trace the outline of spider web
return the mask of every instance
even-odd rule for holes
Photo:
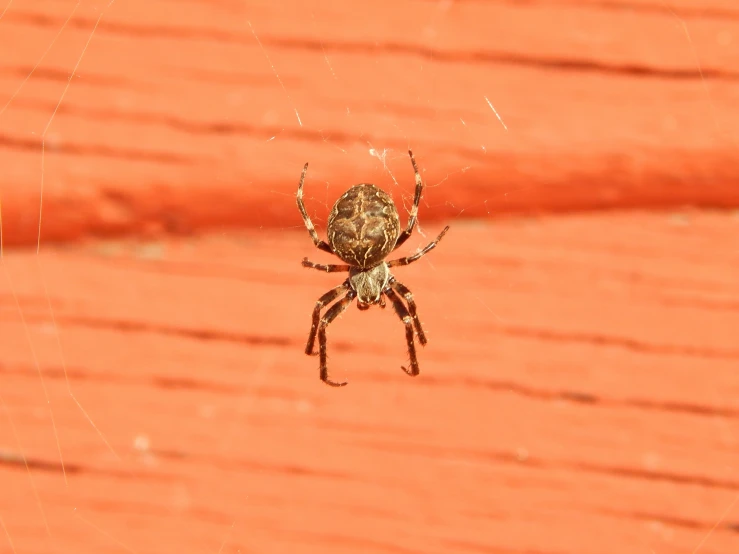
[[[141,467],[160,468],[173,460],[186,459],[192,455],[187,446],[188,439],[179,426],[172,424],[172,434],[182,439],[179,449],[167,449],[140,430],[143,426],[140,418],[134,417],[122,432],[100,423],[101,419],[112,422],[88,388],[84,395],[78,392],[84,385],[85,376],[70,370],[65,336],[75,337],[74,332],[66,330],[74,324],[68,316],[64,322],[58,321],[54,290],[60,290],[57,281],[63,279],[64,249],[52,246],[42,248],[45,218],[57,217],[48,213],[49,189],[58,200],[63,180],[58,158],[71,153],[65,150],[63,134],[55,134],[55,122],[68,106],[72,112],[80,105],[71,100],[76,86],[85,80],[87,58],[108,51],[101,44],[110,45],[121,29],[114,15],[126,13],[124,3],[113,0],[65,2],[62,9],[40,1],[33,7],[19,0],[8,1],[0,13],[0,37],[4,30],[38,24],[50,29],[42,44],[35,44],[33,53],[24,52],[24,56],[33,56],[30,63],[26,58],[21,75],[5,81],[0,99],[0,133],[16,137],[18,129],[30,130],[34,140],[15,143],[30,144],[38,163],[38,210],[24,216],[38,222],[35,245],[25,245],[33,250],[33,274],[22,268],[27,267],[28,252],[10,250],[4,245],[17,239],[8,233],[8,226],[2,227],[4,212],[14,208],[13,203],[18,197],[6,188],[0,197],[0,257],[7,292],[10,295],[12,311],[22,332],[15,338],[26,345],[25,368],[36,377],[36,391],[16,391],[0,384],[0,408],[7,423],[0,443],[0,472],[4,467],[22,468],[27,485],[20,486],[15,483],[12,490],[32,497],[36,515],[11,513],[7,508],[0,509],[0,541],[4,540],[13,554],[38,549],[38,543],[33,541],[33,534],[45,533],[44,551],[60,551],[81,546],[68,536],[78,533],[85,535],[85,545],[94,551],[159,551],[156,544],[145,544],[134,531],[124,531],[128,519],[141,526],[141,518],[146,518],[147,503],[129,497],[123,487],[116,489],[108,501],[118,507],[112,510],[71,476],[80,471],[81,460],[90,459],[91,474],[100,469],[130,480],[131,483],[153,477],[168,478],[165,470],[152,469],[153,474],[137,473]],[[334,156],[343,164],[346,160],[363,160],[356,174],[370,174],[377,178],[362,179],[376,182],[391,192],[402,205],[401,215],[407,216],[413,199],[413,182],[406,151],[398,145],[398,140],[382,139],[393,134],[389,130],[405,138],[418,156],[424,149],[411,142],[416,135],[413,120],[406,128],[400,118],[389,115],[384,121],[374,122],[367,116],[368,109],[359,101],[348,98],[344,107],[346,127],[367,128],[360,138],[351,142],[336,136],[338,132],[324,127],[317,108],[303,108],[306,99],[300,95],[301,87],[295,76],[285,71],[286,55],[279,52],[286,44],[276,40],[265,6],[218,2],[217,9],[233,14],[239,20],[237,31],[226,31],[226,40],[243,44],[244,49],[257,48],[267,69],[268,80],[278,82],[279,98],[276,93],[272,102],[278,115],[270,114],[263,128],[274,131],[265,134],[264,141],[280,148],[289,143],[291,124],[286,121],[288,117],[297,121],[299,129],[319,136],[324,149],[320,151],[322,159],[311,163],[310,182],[305,186],[311,216],[325,237],[325,217],[338,194],[347,184],[328,181],[326,164]],[[285,354],[286,347],[278,343],[261,347],[257,360],[244,375],[232,379],[240,392],[231,398],[208,401],[198,406],[199,418],[209,423],[193,433],[218,436],[211,457],[198,469],[196,482],[173,484],[173,505],[180,506],[181,513],[192,507],[193,497],[204,498],[212,493],[200,491],[203,487],[214,487],[213,494],[228,497],[225,477],[266,470],[253,460],[237,469],[224,470],[219,479],[208,479],[208,466],[230,462],[238,447],[234,443],[262,436],[257,427],[269,425],[268,419],[285,411],[307,414],[319,412],[329,402],[326,396],[309,395],[293,398],[273,384],[270,376],[281,366],[299,360],[307,367],[316,361]],[[433,60],[444,57],[444,30],[454,20],[456,9],[465,2],[429,2],[423,5],[412,28],[421,32],[421,51],[425,54],[409,69],[417,78],[415,105],[433,112],[455,111],[454,124],[463,129],[485,127],[491,142],[464,145],[481,151],[486,156],[496,155],[494,146],[516,140],[517,119],[508,115],[514,111],[510,94],[506,94],[504,81],[490,81],[499,87],[478,87],[468,93],[468,102],[482,107],[482,111],[446,107],[444,93],[434,93],[438,78]],[[435,159],[424,155],[419,162],[427,184],[420,210],[417,229],[406,250],[410,253],[435,237],[441,221],[438,218],[427,220],[426,213],[438,213],[441,205],[452,228],[465,228],[469,212],[484,221],[495,221],[503,198],[515,198],[536,193],[543,185],[518,186],[492,188],[474,198],[447,192],[459,187],[468,173],[485,165],[472,157],[471,161],[460,161],[458,169],[441,175],[434,172]],[[241,246],[261,242],[283,244],[273,236],[275,231],[304,233],[303,225],[264,225],[245,234],[228,229],[212,238],[192,238],[192,242],[202,241],[216,253],[212,259],[198,260],[188,256],[186,241],[167,246],[166,254],[160,242],[98,242],[92,249],[115,249],[117,255],[111,256],[112,265],[135,252],[139,259],[160,260],[174,254],[179,265],[172,264],[174,273],[186,266],[189,276],[219,268],[235,275],[237,281],[246,272],[260,271],[259,264],[239,264],[223,253],[223,261],[216,256],[226,249],[221,240],[228,242],[232,237]],[[324,529],[311,535],[285,512],[285,527],[269,528],[274,522],[269,517],[245,516],[240,506],[226,505],[206,514],[199,513],[205,538],[190,528],[197,549],[191,551],[207,551],[205,545],[219,552],[251,551],[238,545],[249,544],[247,536],[257,528],[268,534],[292,533],[300,545],[324,539],[328,545],[333,541],[358,540],[362,533],[350,531],[334,536]],[[460,305],[475,312],[475,317],[483,325],[491,321],[509,326],[516,325],[471,286],[470,290],[458,288],[459,275],[446,271],[433,252],[402,278],[417,292],[421,310],[427,301],[430,304],[450,303],[447,294],[454,289],[455,298],[461,298]],[[331,331],[331,343],[341,347],[331,359],[347,365],[354,350],[367,353],[367,360],[373,360],[365,345],[380,352],[390,341],[399,345],[391,351],[402,356],[403,345],[395,327],[383,335],[388,315],[375,310],[361,315],[356,311],[348,311],[341,324]],[[378,431],[379,439],[391,445],[378,460],[417,463],[419,457],[427,462],[416,466],[417,470],[460,480],[463,473],[487,464],[468,452],[465,456],[437,455],[436,461],[426,460],[434,456],[432,445],[426,445],[428,453],[398,454],[391,447],[399,448],[391,430]],[[680,11],[667,5],[652,8],[635,2],[634,9],[652,9],[663,16],[667,14],[681,33],[699,71],[704,94],[699,105],[707,125],[714,126],[715,136],[736,145],[730,132],[722,124],[722,115],[712,97],[687,20],[681,14],[692,13],[689,9]],[[399,405],[409,399],[416,403],[429,389],[402,390],[413,385],[403,382],[369,392],[364,398],[357,390],[330,413],[352,418],[358,411],[384,407],[380,399],[386,393]],[[337,98],[347,93],[351,87],[348,63],[337,53],[336,45],[320,42],[316,55],[322,61],[324,73],[319,78],[329,93],[325,102],[336,111]],[[712,524],[695,545],[680,544],[694,552],[710,552],[712,536],[734,512],[739,495],[731,498],[722,514],[706,511],[705,519],[711,519]],[[341,421],[319,421],[301,435],[301,449],[296,450],[305,454],[311,441],[322,444],[319,432],[335,425],[342,434],[337,441],[353,442],[348,430]],[[292,451],[272,455],[265,449],[259,452],[285,473],[305,471],[298,461],[291,460]],[[53,95],[53,103],[39,103],[39,95],[48,100],[48,93],[41,94],[32,87],[38,80],[62,74],[61,87]],[[422,368],[430,367],[430,382],[434,382],[434,371],[452,363],[441,348],[438,354],[443,362],[434,361],[434,347],[420,351]],[[371,501],[372,494],[357,484],[349,488],[348,496],[360,497],[360,508],[369,512],[380,510],[381,503]],[[263,489],[252,483],[252,492],[244,503],[267,506],[270,499],[282,493]],[[324,5],[310,10],[311,19],[304,23],[320,36],[328,16]],[[300,498],[314,497],[326,489],[314,489],[310,484],[277,481],[286,488],[296,487],[291,493]],[[51,432],[43,437],[43,447],[32,432],[23,430],[33,416],[42,419]],[[378,67],[367,67],[368,79],[384,79],[390,83],[392,72],[384,71],[379,53],[376,57]],[[406,536],[396,527],[398,543],[409,552],[422,543],[417,537]],[[386,473],[370,474],[366,479],[381,479],[381,487],[402,487],[402,482]],[[197,341],[213,340],[211,337],[194,336],[191,331],[157,327],[155,322],[147,329],[160,334],[192,333]],[[293,191],[269,190],[275,202],[289,204],[294,207]],[[168,386],[188,390],[186,373],[167,375]],[[348,468],[336,465],[319,476],[319,479],[348,479],[343,472]],[[445,324],[452,324],[456,319],[441,315],[432,323],[432,343]],[[537,454],[522,444],[515,452],[516,461],[537,460]],[[372,544],[359,543],[382,552],[393,547],[393,539],[386,537]],[[108,407],[123,421],[123,403],[112,393]],[[398,110],[389,93],[390,100],[379,98],[380,112],[391,114]],[[125,333],[130,321],[107,321],[108,331]],[[512,390],[519,388],[518,393],[535,397],[539,393],[523,390],[521,383],[499,385],[499,389]],[[244,355],[243,349],[224,356],[236,373],[238,359]],[[142,400],[140,406],[155,410],[171,400]],[[63,403],[71,404],[73,410],[86,426],[86,432],[72,419]],[[329,286],[334,281],[309,276],[311,287]],[[95,443],[75,440],[74,433],[92,433]],[[418,516],[432,521],[440,516],[429,507]],[[291,4],[280,3],[283,17],[290,21]],[[77,323],[90,322],[98,317],[97,313],[79,317]],[[445,288],[425,286],[425,279],[443,282]],[[22,473],[0,473],[0,482],[14,478]],[[305,252],[312,259],[317,257],[310,248],[310,241],[305,237]],[[167,289],[166,270],[159,274],[161,289]],[[114,192],[109,195],[118,210],[123,202]],[[44,298],[38,307],[27,299],[35,294]],[[112,170],[102,179],[108,184],[117,178]],[[152,115],[131,112],[130,117],[144,120]],[[165,144],[171,136],[165,133],[153,141]],[[192,10],[202,9],[202,2],[185,3]],[[77,362],[84,361],[76,344],[73,357]],[[155,31],[164,34],[175,31],[165,25]],[[65,483],[60,496],[52,481]],[[150,7],[152,18],[160,16],[159,7]],[[190,360],[184,353],[179,362],[185,368]],[[162,99],[151,100],[153,109],[161,107]],[[264,256],[265,266],[280,256]],[[216,72],[203,69],[203,75],[215,78]],[[448,239],[439,246],[439,251],[453,244]],[[364,376],[371,361],[361,361]],[[729,423],[730,444],[737,444]],[[455,548],[480,546],[457,542]],[[518,282],[504,282],[501,286],[518,287]],[[54,377],[53,367],[60,367],[61,377]],[[125,86],[127,74],[119,73],[120,82]],[[75,452],[71,445],[80,444],[84,452]],[[231,417],[225,425],[221,418],[226,413]],[[37,279],[36,285],[28,285],[26,279]],[[177,127],[179,123],[163,121],[163,124]],[[449,122],[448,133],[458,133]],[[297,159],[284,163],[292,169]],[[313,296],[307,299],[303,308],[311,305]],[[223,335],[214,340],[229,342]],[[246,151],[258,155],[266,150]],[[152,289],[166,295],[172,291]],[[153,352],[157,347],[143,342]],[[435,539],[452,540],[440,534]],[[81,28],[85,41],[79,42]],[[289,288],[289,279],[280,283]],[[102,145],[108,137],[98,137]],[[238,153],[238,145],[228,154]],[[164,516],[157,512],[165,528]],[[457,468],[444,474],[444,468]],[[483,111],[487,120],[478,119]],[[551,468],[553,475],[562,469]],[[247,183],[256,191],[257,184]],[[436,445],[443,452],[446,445]],[[614,6],[604,2],[607,10]],[[65,15],[60,19],[57,17],[62,10]],[[64,205],[55,200],[54,207]],[[481,516],[470,516],[470,522]],[[566,1],[554,5],[567,6]],[[419,507],[411,502],[403,505]],[[338,491],[342,486],[331,484]],[[65,52],[53,58],[55,52]],[[166,163],[166,155],[159,156]],[[106,151],[102,146],[96,152]],[[352,390],[362,386],[356,383]],[[195,110],[195,102],[189,104]]]

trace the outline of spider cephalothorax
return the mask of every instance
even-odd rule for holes
[[[414,169],[416,186],[413,204],[406,229],[401,234],[399,216],[391,197],[373,184],[359,184],[351,188],[338,199],[329,215],[327,232],[328,243],[319,238],[303,204],[303,187],[308,165],[304,166],[297,193],[297,204],[305,224],[316,247],[339,257],[346,265],[331,265],[315,264],[304,257],[303,266],[327,272],[348,272],[349,276],[342,284],[320,297],[313,311],[312,324],[305,352],[312,356],[316,337],[319,341],[320,379],[331,386],[344,386],[346,382],[337,383],[328,379],[327,364],[326,327],[356,299],[358,308],[364,310],[375,304],[385,307],[384,297],[388,298],[406,327],[406,338],[410,359],[410,369],[403,368],[410,376],[418,375],[419,371],[414,340],[414,331],[422,345],[428,343],[416,311],[416,305],[410,290],[395,279],[390,272],[390,268],[409,264],[417,260],[435,247],[450,227],[446,226],[437,239],[415,254],[385,263],[385,258],[404,243],[411,235],[417,220],[417,214],[423,188],[422,180],[412,153],[409,149],[409,155]],[[343,295],[343,297],[335,303],[320,317],[321,309]]]

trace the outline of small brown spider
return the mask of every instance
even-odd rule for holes
[[[448,230],[448,225],[434,241],[413,255],[386,262],[385,258],[409,239],[415,226],[423,185],[412,151],[408,151],[415,174],[415,194],[407,228],[401,234],[399,215],[391,197],[373,184],[359,184],[352,187],[337,200],[329,216],[327,229],[328,243],[320,239],[303,204],[303,185],[308,166],[306,162],[300,180],[297,195],[297,205],[312,239],[318,249],[334,254],[349,265],[326,265],[313,263],[304,257],[302,266],[328,272],[348,272],[349,276],[343,283],[319,298],[313,311],[311,328],[305,352],[309,355],[315,355],[314,348],[316,334],[319,341],[320,367],[320,379],[332,387],[345,386],[346,382],[337,383],[328,379],[326,327],[349,306],[356,297],[359,310],[367,310],[373,303],[385,308],[384,296],[388,297],[395,311],[405,325],[407,346],[410,357],[410,369],[402,368],[408,375],[415,376],[420,374],[414,341],[414,329],[422,346],[427,340],[420,323],[411,291],[392,276],[388,268],[407,265],[419,259],[435,247]],[[342,298],[334,304],[320,317],[321,309],[343,294]],[[401,301],[400,295],[407,301],[407,306]]]

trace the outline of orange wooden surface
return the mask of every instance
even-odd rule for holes
[[[739,8],[729,0],[485,2],[481,1],[309,2],[17,0],[0,6],[0,497],[0,554],[299,553],[728,554],[739,550],[739,231],[738,203]],[[320,384],[317,359],[303,355],[314,301],[344,278],[300,268],[300,260],[331,261],[313,247],[294,203],[298,177],[307,160],[306,202],[322,236],[330,204],[352,183],[371,181],[393,193],[404,221],[414,192],[407,148],[413,147],[426,183],[418,231],[401,251],[414,252],[449,223],[452,230],[428,257],[395,273],[415,294],[430,344],[419,351],[421,376],[408,378],[403,328],[391,310],[349,311],[328,330],[331,375],[350,384],[339,391]]]
[[[314,300],[342,278],[299,267],[304,255],[321,260],[305,232],[277,238],[263,231],[148,244],[110,243],[6,257],[0,342],[3,409],[0,514],[18,552],[216,552],[224,540],[224,552],[575,552],[580,553],[691,552],[705,539],[700,554],[726,554],[738,545],[739,507],[724,513],[738,497],[739,350],[737,217],[715,215],[663,216],[630,214],[454,226],[436,251],[395,274],[414,291],[430,342],[420,353],[421,375],[411,379],[399,367],[407,362],[402,326],[390,310],[349,311],[329,328],[330,374],[350,384],[339,391],[319,383],[317,360],[302,353]],[[47,289],[58,328],[57,336],[46,298]],[[60,459],[66,464],[68,486],[61,472]],[[32,351],[19,312],[25,317]],[[412,238],[409,252],[423,242]]]
[[[41,137],[45,137],[43,238],[48,241],[111,233],[188,232],[214,226],[281,227],[297,223],[290,201],[302,165],[309,160],[315,194],[331,200],[357,181],[371,181],[408,196],[411,174],[404,151],[413,147],[429,185],[427,218],[444,219],[459,213],[479,217],[508,212],[697,204],[714,208],[738,205],[739,60],[736,53],[739,13],[733,1],[651,3],[555,2],[519,3],[426,1],[339,3],[331,1],[227,2],[131,1],[109,4],[109,0],[29,0],[13,3],[0,22],[3,43],[14,47],[0,49],[0,160],[6,244],[28,244],[36,241],[41,180]]]

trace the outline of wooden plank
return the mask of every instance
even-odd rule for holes
[[[90,234],[185,232],[221,226],[282,227],[295,223],[292,197],[302,165],[309,160],[308,192],[332,202],[350,183],[374,181],[400,197],[411,195],[412,183],[406,149],[413,146],[427,183],[428,218],[439,220],[463,212],[469,218],[492,214],[634,207],[706,206],[734,207],[739,199],[736,129],[739,125],[739,80],[733,46],[739,31],[736,9],[727,2],[633,3],[377,2],[361,6],[328,2],[266,2],[245,7],[231,3],[189,2],[186,9],[172,9],[172,3],[118,2],[102,13],[108,2],[38,1],[11,4],[2,21],[2,38],[15,47],[0,52],[0,153],[3,237],[6,244],[33,244],[38,240],[39,210],[43,203],[41,237],[45,242],[76,239]]]
[[[329,329],[330,370],[335,377],[351,381],[343,390],[330,389],[318,381],[317,360],[302,353],[314,299],[342,278],[300,268],[301,257],[323,260],[304,231],[276,234],[269,230],[159,242],[109,242],[5,254],[0,309],[2,424],[0,428],[0,515],[17,552],[65,551],[86,552],[227,552],[468,552],[619,553],[632,551],[726,553],[739,541],[737,464],[739,284],[736,216],[697,211],[676,216],[633,214],[542,218],[471,225],[457,221],[438,248],[426,258],[395,273],[414,293],[431,342],[420,352],[421,376],[411,380],[398,367],[407,360],[401,325],[389,310],[349,311]],[[412,251],[428,239],[416,235],[405,250]]]

